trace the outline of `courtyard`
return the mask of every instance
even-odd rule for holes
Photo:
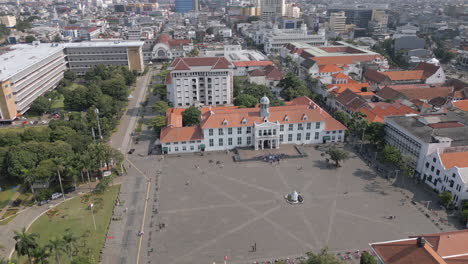
[[[327,165],[320,152],[312,146],[304,148],[309,157],[283,160],[278,165],[260,161],[248,162],[233,162],[233,152],[212,152],[203,154],[170,155],[159,161],[161,170],[159,177],[156,204],[157,211],[145,233],[145,242],[148,246],[148,254],[143,253],[147,263],[222,263],[225,255],[230,263],[241,263],[298,257],[308,251],[318,251],[325,247],[335,253],[353,252],[357,250],[370,250],[368,243],[404,238],[411,235],[440,232],[439,228],[427,217],[397,188],[388,181],[377,175],[359,158],[352,153],[350,159],[342,163],[340,169]],[[285,202],[284,196],[296,189],[304,198],[304,204],[292,205]],[[444,232],[454,228],[445,225]],[[140,162],[149,162],[147,157]],[[256,251],[251,249],[256,244]],[[395,215],[395,219],[388,218]]]

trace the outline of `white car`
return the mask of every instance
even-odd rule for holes
[[[62,197],[64,195],[61,193],[54,193],[53,195],[52,193],[51,199],[54,200]]]

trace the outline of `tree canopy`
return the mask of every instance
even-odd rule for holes
[[[197,107],[191,106],[182,112],[183,127],[184,126],[191,126],[198,125],[200,121],[200,118],[201,112]]]
[[[149,121],[148,126],[152,127],[153,128],[155,132],[159,134],[160,131],[162,127],[164,127],[166,125],[165,118],[164,116],[156,116]]]
[[[255,97],[249,94],[241,94],[237,96],[234,101],[234,105],[242,107],[253,107],[258,103],[258,99]]]
[[[349,154],[347,151],[334,147],[332,147],[325,153],[329,155],[330,159],[334,161],[336,167],[339,167],[340,165],[339,163],[348,159],[349,158]]]
[[[278,86],[282,88],[282,90],[280,94],[285,100],[289,101],[295,98],[303,96],[311,96],[311,93],[302,80],[300,80],[297,76],[290,72],[286,75],[284,79],[283,79],[279,82]]]
[[[39,96],[31,105],[29,111],[30,112],[36,114],[41,115],[46,112],[50,111],[51,103],[48,98],[47,98],[43,96]]]
[[[333,254],[329,253],[327,249],[322,249],[318,254],[316,253],[308,252],[307,255],[307,259],[302,263],[307,264],[345,264],[340,260]]]
[[[163,101],[158,101],[154,103],[152,108],[154,112],[159,113],[165,113],[169,107],[167,102]]]
[[[380,153],[380,159],[382,162],[396,165],[399,164],[400,160],[401,160],[402,156],[399,150],[394,147],[389,145],[385,145],[383,149]]]

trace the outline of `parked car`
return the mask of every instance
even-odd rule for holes
[[[17,207],[21,205],[22,201],[21,199],[16,199],[18,200],[13,201],[12,205],[15,207]]]
[[[133,148],[129,150],[128,153],[129,154],[133,154],[135,150],[134,148]]]
[[[53,195],[52,193],[51,199],[54,200],[62,197],[64,195],[61,193],[54,193]]]
[[[63,191],[67,194],[75,191],[77,189],[73,186],[67,188]]]
[[[48,200],[42,200],[44,201],[40,201],[39,200],[38,205],[41,206],[48,203],[50,201]]]

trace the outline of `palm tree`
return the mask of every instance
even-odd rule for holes
[[[60,264],[60,259],[61,253],[66,251],[65,246],[64,240],[60,239],[61,238],[52,237],[52,239],[50,239],[48,244],[46,247],[50,250],[51,254],[53,252],[55,255],[55,262],[56,264]]]
[[[65,243],[65,247],[67,252],[69,256],[71,261],[73,261],[73,250],[76,248],[74,244],[78,239],[78,237],[74,235],[74,234],[70,232],[70,229],[66,229],[65,232],[66,232],[64,236],[63,235],[63,240]]]
[[[63,188],[61,176],[61,173],[59,172],[63,172],[65,168],[63,159],[57,158],[55,160],[54,158],[55,165],[56,163],[56,168],[58,177],[61,190],[62,192],[64,202],[65,200],[65,194]]]
[[[50,256],[50,253],[46,247],[39,247],[35,249],[34,249],[32,253],[33,256],[36,264],[47,264],[50,262],[47,260]]]
[[[26,228],[23,227],[22,232],[14,231],[15,235],[14,238],[16,242],[15,246],[15,250],[16,250],[18,255],[21,256],[27,256],[28,258],[29,263],[32,264],[32,251],[38,247],[37,241],[36,240],[38,236],[38,234],[32,233],[30,234],[26,233]]]

